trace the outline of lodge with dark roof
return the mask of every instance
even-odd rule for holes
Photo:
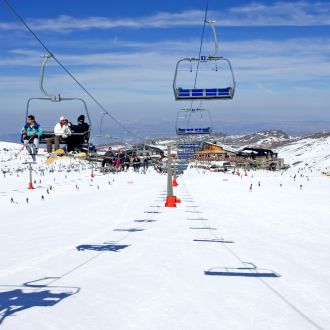
[[[194,160],[199,161],[207,162],[216,161],[228,161],[232,165],[238,167],[253,168],[274,170],[278,170],[284,168],[284,159],[278,158],[278,154],[269,149],[246,147],[241,150],[237,152],[226,150],[221,146],[213,143],[204,142],[201,148],[197,151],[193,157]]]

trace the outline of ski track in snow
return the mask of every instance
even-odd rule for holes
[[[330,164],[319,158],[317,165],[309,167],[315,150],[304,151],[304,160],[284,173],[278,172],[254,171],[245,176],[217,173],[191,168],[178,178],[179,185],[173,192],[183,201],[174,208],[165,208],[166,188],[166,177],[149,170],[146,175],[131,172],[123,173],[91,176],[91,170],[83,161],[60,160],[50,167],[42,166],[42,156],[35,167],[40,171],[34,175],[36,189],[28,191],[28,172],[20,163],[27,157],[24,153],[16,160],[7,152],[0,151],[3,169],[6,163],[13,170],[22,168],[22,172],[6,173],[1,177],[0,205],[1,209],[0,255],[1,261],[0,281],[1,327],[5,329],[197,329],[289,329],[330,329],[330,291],[328,253],[330,247],[329,198],[330,179],[320,173]],[[283,151],[292,164],[303,156],[293,157],[289,147],[284,147]]]

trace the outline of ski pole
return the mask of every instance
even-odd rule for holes
[[[23,141],[23,145],[20,149],[15,155],[16,158],[26,146],[26,145]],[[30,142],[33,137],[33,134],[28,141],[27,143],[31,143]]]

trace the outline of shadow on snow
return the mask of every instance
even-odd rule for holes
[[[106,243],[104,244],[85,244],[77,246],[76,249],[79,251],[89,250],[100,251],[109,251],[116,252],[123,249],[127,248],[129,245],[108,244],[106,244]]]
[[[139,222],[140,223],[144,222],[148,223],[152,222],[156,222],[156,220],[150,219],[137,219],[133,221],[135,222]]]
[[[114,229],[113,231],[126,232],[137,232],[144,231],[144,229],[140,228],[126,228],[120,229],[122,228],[116,228],[118,229]]]
[[[271,270],[265,269],[259,269],[252,263],[248,262],[242,262],[248,266],[244,267],[236,267],[238,268],[230,267],[218,267],[212,268],[204,272],[205,275],[216,276],[231,276],[252,277],[280,277],[281,275]]]
[[[27,282],[20,286],[0,285],[0,324],[2,324],[7,317],[15,314],[27,309],[35,307],[50,307],[55,305],[66,298],[76,294],[81,290],[77,287],[51,286],[44,284],[35,284],[44,281],[52,282],[59,278],[53,277],[46,277],[38,280]]]
[[[221,239],[195,239],[192,241],[201,242],[208,242],[223,243],[234,243],[233,241],[222,239],[224,238],[219,238]]]

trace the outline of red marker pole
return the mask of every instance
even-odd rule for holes
[[[172,175],[172,171],[171,166],[172,166],[171,157],[171,148],[169,145],[167,148],[167,195],[166,200],[165,207],[176,207],[176,198],[177,197],[173,196]]]
[[[174,159],[174,169],[173,178],[172,185],[173,187],[177,187],[178,185],[176,178],[177,178],[176,175],[176,164]]]
[[[28,189],[36,189],[33,187],[32,174],[32,162],[28,162],[29,166],[29,182]]]

